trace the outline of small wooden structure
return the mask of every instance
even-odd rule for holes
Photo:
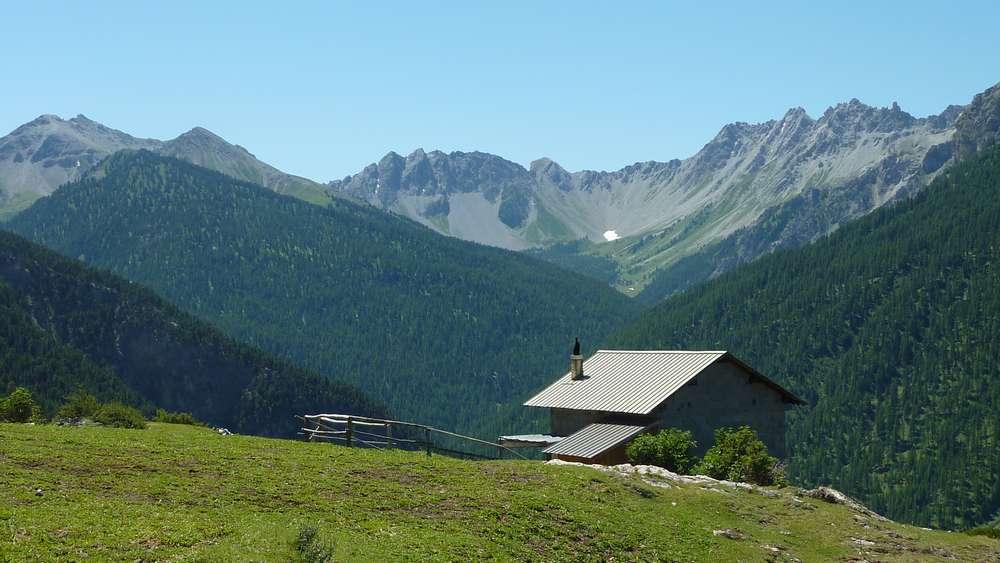
[[[307,441],[328,440],[343,444],[349,447],[360,447],[380,449],[424,450],[428,456],[437,453],[467,459],[503,459],[505,451],[511,457],[525,459],[523,455],[502,445],[416,423],[342,414],[316,414],[296,416],[303,424],[299,433],[305,436]],[[457,449],[464,445],[469,449]]]

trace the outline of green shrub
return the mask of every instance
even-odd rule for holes
[[[294,543],[294,547],[297,555],[296,561],[304,563],[325,563],[333,560],[333,549],[321,541],[318,535],[318,531],[315,526],[307,525],[301,528],[297,537]]]
[[[0,421],[22,423],[40,419],[40,408],[34,401],[30,393],[26,388],[18,387],[7,397],[0,400]]]
[[[690,431],[685,431],[674,428],[668,428],[657,433],[639,436],[628,445],[626,452],[629,462],[635,464],[656,465],[677,473],[686,473],[694,463],[696,458],[690,452],[698,446]]]
[[[131,428],[142,429],[146,428],[146,422],[141,412],[133,407],[117,402],[111,402],[103,405],[94,417],[95,421],[108,426],[123,428]]]
[[[170,412],[163,409],[157,409],[155,416],[152,420],[155,422],[201,426],[206,425],[195,418],[191,413],[181,412]]]
[[[720,428],[715,431],[714,443],[696,467],[694,472],[719,479],[768,485],[781,483],[777,479],[780,469],[777,459],[769,454],[765,445],[759,438],[756,432],[748,426],[743,426],[737,429],[731,428]]]
[[[57,414],[58,418],[68,418],[72,419],[87,418],[93,418],[97,413],[101,407],[98,399],[81,386],[65,397],[65,402],[59,409]]]
[[[989,526],[981,526],[973,528],[964,531],[964,534],[976,536],[984,536],[1000,540],[1000,528],[997,528]]]

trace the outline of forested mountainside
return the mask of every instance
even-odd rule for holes
[[[938,115],[917,119],[894,104],[891,108],[874,108],[855,100],[832,107],[816,120],[797,107],[780,118],[757,124],[729,123],[698,153],[684,160],[637,163],[614,172],[568,171],[550,159],[535,160],[529,169],[491,154],[418,150],[405,157],[392,153],[356,174],[330,184],[334,189],[411,218],[447,235],[513,249],[534,249],[537,256],[565,265],[600,266],[597,272],[627,294],[635,295],[655,278],[656,273],[732,237],[740,231],[760,227],[752,241],[738,241],[737,251],[698,269],[684,268],[677,277],[696,282],[778,248],[800,246],[884,204],[916,193],[951,160],[955,120],[963,108],[951,105]],[[780,228],[774,228],[774,215],[795,214]]]
[[[154,288],[171,301],[236,337],[326,374],[357,384],[374,398],[385,401],[395,416],[489,436],[500,429],[495,422],[522,411],[518,401],[564,369],[573,336],[594,344],[624,327],[638,313],[638,305],[604,284],[517,253],[443,237],[415,223],[366,206],[338,199],[325,209],[184,162],[141,151],[110,156],[91,177],[64,186],[8,223],[10,228],[68,256],[77,257]]]
[[[360,414],[385,414],[385,409],[353,386],[334,382],[232,340],[140,286],[59,255],[11,233],[0,231],[0,392],[6,393],[18,386],[28,387],[50,415],[65,397],[80,384],[104,400],[117,399],[142,406],[189,412],[202,420],[243,432],[292,437],[297,429],[294,413],[324,409],[337,409]]]
[[[10,217],[24,209],[39,197],[49,194],[63,183],[81,178],[106,156],[123,149],[147,149],[195,163],[241,179],[254,182],[277,191],[318,203],[327,203],[331,191],[315,182],[285,173],[259,160],[241,146],[231,144],[203,128],[196,127],[172,140],[166,141],[137,138],[89,119],[82,115],[66,120],[54,115],[43,115],[0,138],[0,220]]]
[[[789,414],[789,474],[800,483],[828,483],[860,498],[876,510],[893,518],[947,528],[962,528],[1000,517],[1000,283],[1000,147],[996,146],[951,168],[916,198],[878,211],[803,249],[776,253],[674,297],[644,313],[637,322],[611,340],[616,347],[728,349],[812,403]]]

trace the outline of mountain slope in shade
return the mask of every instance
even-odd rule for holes
[[[29,388],[51,414],[66,394],[80,384],[100,397],[194,413],[199,419],[247,433],[292,436],[298,428],[291,414],[330,407],[362,414],[386,412],[356,388],[331,381],[233,341],[141,287],[106,272],[94,270],[5,231],[0,231],[0,328],[0,393],[21,385]]]
[[[517,253],[443,237],[417,224],[364,205],[338,200],[324,209],[184,162],[142,151],[116,154],[103,162],[94,176],[65,186],[16,217],[8,227],[68,256],[78,257],[151,287],[185,309],[215,324],[232,336],[357,385],[387,404],[395,415],[436,425],[497,436],[487,423],[519,409],[521,397],[548,381],[566,363],[567,345],[575,336],[595,344],[633,318],[639,306],[604,284]]]
[[[61,184],[78,179],[109,154],[125,149],[147,149],[195,163],[291,195],[317,203],[326,203],[330,197],[328,189],[310,180],[284,173],[260,161],[240,146],[231,144],[199,126],[171,141],[136,138],[91,120],[82,115],[66,120],[54,115],[43,115],[0,138],[0,219],[17,213],[39,197],[50,194]]]
[[[800,483],[826,483],[855,496],[889,517],[957,530],[989,521],[1000,511],[1000,338],[1000,196],[1000,145],[951,167],[915,198],[880,210],[805,248],[772,254],[671,298],[652,308],[610,344],[620,348],[730,349],[763,372],[780,380],[812,404],[790,414],[787,441],[789,474]]]
[[[569,172],[550,159],[536,160],[529,169],[495,156],[482,153],[415,152],[405,158],[393,153],[355,175],[329,184],[334,189],[412,218],[444,234],[520,251],[584,238],[588,244],[572,246],[573,252],[610,260],[619,265],[615,285],[635,293],[651,281],[654,272],[766,219],[769,211],[804,194],[812,194],[806,206],[814,205],[827,222],[801,227],[794,240],[807,241],[832,231],[840,224],[919,190],[950,161],[954,123],[962,108],[953,105],[937,116],[917,119],[898,108],[874,108],[855,100],[832,107],[816,120],[799,108],[791,109],[780,119],[758,124],[736,123],[725,126],[700,152],[685,160],[638,163],[614,172]],[[537,255],[566,264],[558,248]],[[827,193],[841,208],[825,214]]]

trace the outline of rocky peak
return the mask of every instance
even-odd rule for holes
[[[530,167],[530,174],[540,183],[549,183],[565,191],[571,190],[573,186],[572,175],[557,163],[546,157],[531,162]]]
[[[890,108],[877,108],[864,104],[856,98],[847,103],[841,103],[827,110],[819,122],[841,133],[860,133],[869,131],[890,132],[913,126],[918,121],[913,116],[902,110],[895,101]]]
[[[956,120],[955,146],[956,156],[960,159],[970,156],[1000,141],[1000,82],[975,96],[972,102],[961,114]]]
[[[957,119],[962,112],[967,106],[957,105],[950,105],[938,115],[928,116],[926,119],[931,126],[936,129],[946,129],[954,126]]]

